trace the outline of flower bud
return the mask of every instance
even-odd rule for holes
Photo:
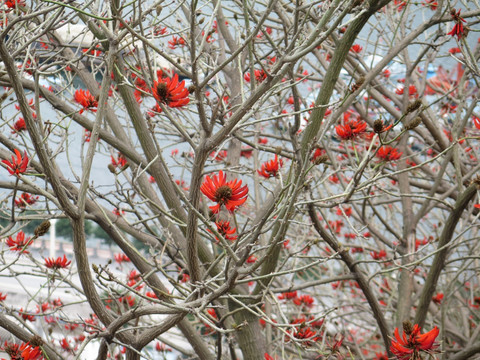
[[[48,232],[51,224],[50,223],[47,219],[46,221],[43,221],[36,229],[35,227],[34,234],[37,238],[38,237],[42,236]]]
[[[422,121],[421,117],[416,117],[405,126],[405,130],[412,130],[418,126],[422,123]]]
[[[414,102],[409,104],[406,111],[408,113],[410,113],[416,110],[421,107],[422,103],[423,102],[419,99],[416,99]]]

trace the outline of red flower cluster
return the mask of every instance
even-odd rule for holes
[[[473,119],[474,124],[476,128],[480,130],[480,120],[479,118],[474,116]]]
[[[397,151],[399,150],[390,146],[383,146],[381,147],[380,147],[376,155],[379,158],[385,161],[391,161],[398,160],[401,156],[403,153]]]
[[[168,41],[168,47],[173,50],[174,49],[175,49],[177,45],[183,46],[187,43],[185,41],[182,37],[178,37],[174,35],[173,35],[171,40]]]
[[[185,88],[185,80],[179,82],[178,74],[174,74],[173,78],[166,77],[161,79],[161,73],[151,90],[154,97],[158,103],[163,103],[172,108],[186,106],[189,102],[189,97],[188,99],[189,92],[187,88]]]
[[[26,7],[25,0],[5,0],[4,3],[7,7],[7,8],[11,9],[15,9],[17,7],[15,6],[22,7]]]
[[[121,168],[122,168],[127,165],[127,160],[124,155],[119,152],[118,155],[117,160],[112,154],[111,159],[111,163],[114,167]]]
[[[17,235],[15,241],[12,236],[8,237],[6,241],[6,245],[9,247],[11,251],[18,251],[25,254],[29,254],[29,251],[25,249],[30,245],[31,245],[32,241],[30,241],[31,238],[29,237],[25,239],[25,234],[23,231],[19,231]]]
[[[366,131],[367,126],[366,122],[359,120],[348,120],[344,122],[344,125],[337,125],[335,128],[337,134],[340,139],[345,140],[352,140]]]
[[[390,351],[400,360],[420,359],[420,353],[423,352],[430,354],[435,352],[436,347],[439,346],[434,342],[439,333],[439,329],[436,327],[430,331],[424,334],[420,333],[421,328],[416,324],[412,326],[408,321],[403,324],[403,332],[401,336],[397,327],[395,330],[395,337],[392,341]]]
[[[23,308],[19,308],[21,309],[18,311],[20,318],[21,316],[23,320],[26,321],[34,322],[36,320],[35,316],[31,314],[25,313]]]
[[[128,262],[130,262],[130,260],[126,254],[122,253],[116,253],[118,254],[114,254],[114,258],[117,263]]]
[[[238,207],[242,205],[246,202],[248,193],[248,188],[246,185],[242,187],[242,181],[237,179],[227,182],[226,180],[226,176],[221,170],[218,175],[216,175],[211,178],[206,176],[204,181],[200,188],[203,194],[218,204],[210,207],[213,213],[217,214],[221,206],[225,206],[228,211],[233,212]]]
[[[29,343],[15,344],[10,344],[6,341],[3,347],[0,348],[9,355],[12,360],[20,359],[23,360],[40,360],[44,359],[41,349],[37,346],[33,346]]]
[[[437,293],[436,295],[432,297],[432,301],[436,304],[439,305],[443,301],[444,295],[443,293]]]
[[[288,299],[293,299],[297,297],[297,291],[292,291],[294,292],[286,292],[279,295],[278,298],[279,300]]]
[[[24,119],[21,116],[14,124],[12,132],[12,134],[17,133],[22,131],[27,130],[26,124]]]
[[[293,337],[302,341],[302,345],[309,347],[309,346],[313,345],[313,343],[322,338],[321,337],[317,335],[316,331],[313,331],[310,327],[304,326],[298,326],[292,333]]]
[[[408,90],[409,92],[409,96],[419,95],[417,93],[417,89],[415,85],[410,85]],[[404,93],[404,87],[402,87],[397,89],[396,89],[395,93],[399,95],[403,95]]]
[[[56,270],[62,268],[67,268],[71,263],[71,261],[68,261],[66,257],[66,255],[64,255],[62,259],[62,257],[58,257],[57,259],[51,258],[45,258],[45,265],[48,269],[49,268]]]
[[[451,15],[455,23],[454,28],[453,26],[452,30],[446,35],[457,36],[457,40],[460,40],[464,35],[465,37],[465,29],[463,23],[467,21],[460,16],[461,11],[459,8],[458,12],[455,12],[455,8],[451,10]]]
[[[255,71],[254,69],[254,73],[256,81],[260,83],[264,81],[267,77],[267,75],[263,69],[261,70],[256,69]],[[246,72],[244,76],[245,81],[250,82],[251,78],[251,76],[249,72]]]
[[[22,193],[19,198],[15,200],[15,206],[19,207],[20,208],[24,208],[28,205],[34,205],[38,199],[38,196],[35,197],[28,193]]]
[[[370,254],[374,260],[380,260],[385,259],[387,255],[385,250],[380,250],[379,252],[373,251]]]
[[[278,156],[276,153],[274,159],[263,163],[260,170],[257,170],[258,174],[266,178],[275,177],[277,177],[279,170],[283,165],[283,161],[282,160],[278,160]]]
[[[357,44],[354,44],[350,49],[349,51],[353,53],[357,53],[356,54],[360,53],[363,49],[363,47]]]
[[[438,5],[438,1],[434,0],[426,0],[422,2],[422,4],[423,6],[430,7],[431,10],[434,11],[437,9]]]
[[[80,115],[81,114],[86,110],[90,110],[96,113],[98,105],[98,102],[95,98],[88,90],[79,89],[75,91],[74,96],[74,101],[79,104],[84,108],[79,111]]]
[[[172,349],[167,347],[165,344],[158,342],[157,342],[155,346],[156,351],[161,352],[171,352],[172,350]]]
[[[293,299],[293,303],[298,306],[303,305],[309,307],[313,306],[314,300],[310,295],[302,295]]]
[[[2,160],[2,164],[3,162],[7,167],[8,172],[12,175],[18,175],[25,172],[27,168],[29,160],[29,159],[25,150],[23,158],[19,150],[15,149],[14,151],[16,155],[16,159],[13,155],[12,158],[12,163],[7,160]]]
[[[229,221],[222,221],[220,220],[215,222],[217,229],[218,232],[227,240],[231,241],[235,241],[237,238],[236,232],[236,228],[234,227],[232,228]]]

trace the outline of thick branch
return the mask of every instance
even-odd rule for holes
[[[433,296],[441,273],[445,265],[445,261],[449,250],[448,244],[452,239],[456,226],[463,212],[469,203],[475,196],[480,184],[480,180],[477,178],[458,198],[455,204],[455,208],[451,213],[446,222],[442,233],[438,242],[438,247],[439,251],[436,254],[426,280],[419,302],[415,319],[415,323],[422,327],[424,325],[428,311],[428,308]]]

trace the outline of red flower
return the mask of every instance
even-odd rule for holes
[[[451,54],[454,54],[461,53],[461,49],[457,47],[452,47],[454,48],[451,48],[447,51]]]
[[[379,252],[373,251],[370,254],[374,260],[380,260],[387,257],[385,256],[387,255],[385,250],[380,250]]]
[[[9,344],[6,342],[2,349],[10,356],[10,359],[14,360],[18,359],[25,360],[40,360],[44,359],[42,355],[42,352],[39,346],[34,347],[28,343],[22,343],[21,345],[15,344]]]
[[[254,73],[256,81],[260,83],[264,81],[267,77],[267,75],[263,69],[261,70],[254,70]],[[251,73],[245,73],[244,77],[245,81],[250,82],[251,77],[250,74]]]
[[[278,296],[278,299],[282,300],[285,299],[295,299],[297,296],[297,291],[292,291],[294,292],[287,292],[283,293]]]
[[[403,326],[404,330],[401,336],[397,327],[395,330],[395,339],[393,339],[390,349],[393,354],[400,360],[420,359],[420,352],[432,353],[438,345],[435,344],[435,340],[439,333],[439,329],[435,326],[432,330],[424,334],[420,334],[421,329],[416,323],[413,327],[409,322],[405,322]]]
[[[362,46],[358,45],[359,44],[354,44],[350,49],[349,51],[355,53],[359,53],[363,50]]]
[[[279,168],[283,166],[283,162],[280,158],[280,162],[278,159],[278,155],[276,154],[275,153],[275,158],[262,164],[261,169],[257,170],[258,174],[266,178],[275,177],[277,177],[279,169]]]
[[[213,201],[217,202],[218,204],[210,207],[213,213],[217,213],[222,205],[226,207],[228,211],[233,212],[238,207],[242,205],[246,202],[248,193],[248,188],[246,185],[242,187],[242,181],[237,179],[227,182],[226,180],[226,176],[221,170],[218,175],[216,175],[211,178],[206,176],[204,181],[200,188],[203,194]]]
[[[293,303],[298,306],[303,305],[309,307],[313,306],[314,300],[311,296],[307,295],[302,295],[299,297],[297,297],[293,299]]]
[[[19,315],[20,316],[22,317],[24,321],[28,321],[33,322],[36,320],[34,315],[28,314],[25,313],[23,309],[24,308],[20,308],[19,313],[18,311]]]
[[[434,11],[436,10],[438,6],[438,2],[434,0],[427,0],[421,3],[423,4],[421,5],[425,6],[430,7],[430,9]]]
[[[15,149],[14,151],[16,155],[16,160],[14,156],[13,155],[11,164],[8,160],[1,160],[3,161],[1,162],[7,165],[7,169],[11,176],[12,175],[18,175],[25,172],[26,171],[29,159],[25,150],[23,158],[19,150]]]
[[[173,50],[174,49],[175,49],[177,45],[181,45],[182,46],[186,44],[184,39],[182,37],[178,37],[174,35],[173,35],[171,40],[168,41],[168,47]]]
[[[441,304],[442,300],[443,300],[444,294],[442,293],[437,293],[436,295],[432,297],[432,301],[438,305]]]
[[[25,239],[25,234],[23,231],[19,231],[17,235],[15,241],[10,235],[6,241],[6,245],[9,246],[11,251],[18,251],[22,253],[28,254],[30,252],[26,249],[29,245],[33,242],[29,240],[32,238],[29,237]]]
[[[48,268],[54,269],[67,268],[71,263],[71,261],[68,261],[66,257],[66,255],[64,255],[62,259],[62,257],[58,257],[57,259],[49,258],[45,258],[45,266]]]
[[[94,112],[98,111],[97,110],[96,107],[98,107],[98,102],[88,90],[85,91],[81,89],[79,89],[75,91],[74,96],[74,101],[81,105],[84,109],[81,109],[79,113],[82,114],[84,110],[90,110]]]
[[[84,129],[84,142],[90,142],[91,140],[91,135],[92,135],[91,131],[90,131],[86,129]]]
[[[154,36],[166,35],[168,32],[166,27],[162,27],[158,25],[153,28],[153,32]]]
[[[16,8],[16,6],[20,7],[24,7],[25,5],[25,1],[23,0],[5,0],[4,3],[7,7],[7,8],[12,9]]]
[[[19,198],[15,200],[15,205],[20,208],[24,208],[28,205],[32,205],[35,204],[38,199],[38,196],[35,197],[28,193],[22,193]]]
[[[461,11],[459,8],[458,12],[455,12],[455,8],[451,10],[451,15],[453,19],[455,22],[455,24],[453,28],[447,35],[456,36],[459,41],[465,34],[465,29],[462,22],[466,22],[466,20],[460,17],[460,13]]]
[[[474,124],[476,128],[480,130],[480,120],[479,118],[474,116],[473,119]]]
[[[234,228],[230,227],[230,222],[228,221],[222,221],[220,220],[216,222],[215,223],[217,227],[217,230],[225,239],[230,241],[234,241],[237,239],[236,232],[236,228]]]
[[[319,159],[321,156],[326,155],[326,151],[325,150],[318,147],[317,147],[313,153],[311,158],[311,162],[316,163],[317,159]]]
[[[4,295],[4,293],[3,295],[1,291],[0,294],[0,302],[5,300],[7,296],[7,294]]]
[[[127,165],[127,160],[124,155],[119,152],[118,154],[118,158],[116,160],[112,155],[111,158],[111,164],[115,167],[122,168]]]
[[[126,254],[120,253],[116,253],[118,254],[114,254],[114,258],[117,263],[128,262],[130,262],[130,260]]]
[[[315,342],[320,339],[320,336],[317,336],[316,332],[312,331],[310,327],[297,327],[293,332],[293,336],[294,338],[302,340],[302,344],[305,346],[309,346],[313,345],[313,342]]]
[[[389,161],[398,160],[401,156],[404,153],[398,151],[396,148],[392,148],[391,146],[383,146],[381,147],[380,147],[376,155],[379,158],[385,161]]]
[[[342,125],[337,125],[335,128],[337,135],[343,140],[349,140],[353,139],[357,136],[365,132],[367,126],[366,122],[359,120],[348,120]]]
[[[12,133],[17,133],[22,131],[27,130],[26,124],[24,119],[20,117],[14,124],[13,128]]]
[[[417,90],[415,86],[416,85],[410,85],[409,88],[409,96],[412,96],[417,94]],[[401,95],[403,95],[404,91],[404,87],[396,89],[396,94]]]
[[[170,348],[166,347],[166,345],[159,342],[157,342],[155,346],[156,351],[161,352],[170,352],[173,350]]]
[[[186,106],[189,102],[189,97],[188,99],[189,92],[187,88],[185,88],[185,80],[179,82],[178,75],[179,74],[175,74],[172,78],[165,77],[165,78],[158,77],[158,81],[154,82],[154,85],[152,89],[152,93],[158,103],[162,103],[167,105],[172,108]]]

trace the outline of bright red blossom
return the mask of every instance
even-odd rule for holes
[[[71,263],[71,261],[68,261],[66,257],[66,255],[64,255],[62,259],[62,257],[58,257],[57,259],[49,258],[45,258],[45,265],[47,268],[56,269],[64,268],[68,267]]]
[[[173,35],[171,40],[168,41],[168,47],[171,49],[175,49],[177,45],[178,45],[182,46],[186,44],[184,39],[182,37],[178,37],[174,35]]]
[[[23,7],[26,5],[24,0],[5,0],[4,3],[7,7],[7,8],[11,9],[15,9],[17,5],[19,7]]]
[[[358,45],[359,44],[355,44],[350,48],[350,52],[359,54],[363,49],[362,46]]]
[[[6,241],[6,245],[9,247],[11,251],[18,251],[22,253],[28,254],[30,252],[29,251],[25,249],[30,245],[31,245],[32,241],[30,241],[31,237],[25,238],[25,234],[23,231],[19,231],[17,235],[15,241],[12,236],[8,237]]]
[[[19,207],[20,208],[24,208],[28,205],[34,205],[38,199],[38,196],[35,197],[28,193],[22,193],[19,198],[15,200],[15,206]]]
[[[256,69],[254,72],[255,78],[258,83],[263,82],[267,77],[267,75],[263,69],[261,70]],[[245,73],[244,77],[245,81],[250,82],[251,80],[251,76],[249,72],[247,73]]]
[[[232,228],[229,221],[222,221],[220,220],[215,223],[217,228],[217,230],[225,239],[230,241],[234,241],[237,239],[236,232],[236,228],[234,227]]]
[[[420,352],[432,353],[438,345],[434,342],[439,333],[439,329],[435,326],[432,330],[424,334],[420,333],[421,328],[416,324],[412,327],[411,323],[405,322],[403,326],[404,328],[402,335],[401,336],[397,327],[395,330],[395,337],[392,341],[390,349],[393,354],[400,360],[420,359]]]
[[[3,162],[6,166],[7,164],[7,169],[11,176],[12,175],[18,175],[25,172],[27,168],[29,160],[29,159],[25,150],[23,157],[23,159],[19,150],[15,149],[14,151],[16,155],[16,159],[13,155],[12,158],[12,163],[7,160],[2,160],[2,164]]]
[[[216,175],[211,178],[207,176],[200,188],[203,194],[213,201],[217,202],[217,205],[209,206],[213,213],[217,213],[222,205],[224,205],[228,211],[233,212],[238,207],[242,205],[246,202],[248,193],[248,188],[246,185],[242,187],[242,181],[237,179],[227,182],[226,180],[226,176],[221,170],[218,175]]]
[[[389,161],[398,160],[401,156],[403,153],[397,151],[399,150],[390,146],[383,146],[381,147],[380,147],[376,155],[379,158],[385,161]]]
[[[115,167],[122,168],[128,164],[127,160],[124,155],[119,152],[117,158],[114,158],[113,154],[111,157],[111,164]]]
[[[9,355],[12,360],[40,360],[44,359],[41,349],[37,346],[35,347],[30,344],[31,343],[12,344],[5,342],[4,346],[1,349]]]
[[[17,133],[22,131],[27,130],[26,124],[24,119],[20,117],[14,124],[13,128],[12,133]]]
[[[266,178],[275,177],[277,177],[279,170],[283,165],[283,161],[282,160],[278,160],[278,156],[276,153],[274,159],[263,163],[260,170],[257,170],[258,174]]]
[[[84,108],[79,111],[80,115],[81,114],[86,110],[90,110],[96,113],[98,105],[98,101],[95,98],[90,92],[89,90],[88,90],[79,89],[75,91],[74,96],[74,101],[79,104]]]
[[[152,93],[157,102],[161,103],[173,108],[176,107],[181,107],[187,105],[189,102],[189,97],[188,99],[189,92],[187,88],[185,88],[185,80],[179,82],[178,75],[179,74],[175,74],[172,79],[167,77],[163,78],[159,76],[152,89]]]
[[[343,140],[351,140],[365,132],[367,126],[366,122],[359,120],[348,120],[342,125],[337,125],[335,128],[337,135]]]
[[[474,124],[476,128],[480,130],[480,120],[479,118],[474,116],[473,119]]]
[[[447,33],[447,35],[456,36],[459,41],[464,35],[465,37],[465,29],[463,23],[467,21],[460,16],[461,10],[459,9],[456,13],[454,8],[451,11],[451,15],[453,19],[455,22],[455,24],[451,31]]]

